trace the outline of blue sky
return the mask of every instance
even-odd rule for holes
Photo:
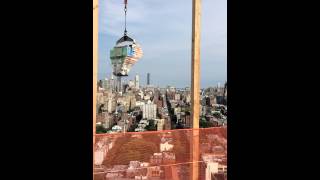
[[[136,74],[140,75],[140,81],[142,85],[146,85],[146,76],[149,71],[151,74],[151,84],[161,86],[172,85],[178,87],[182,87],[191,86],[191,26],[192,0],[128,0],[127,28],[129,36],[135,39],[141,46],[145,55],[134,65],[126,79],[133,79]],[[227,79],[227,0],[202,0],[201,41],[201,88],[215,86],[219,81],[222,85]],[[99,0],[99,80],[110,76],[112,71],[109,56],[109,52],[119,38],[123,36],[124,22],[123,0]]]

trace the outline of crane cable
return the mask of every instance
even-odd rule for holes
[[[125,18],[125,25],[124,36],[126,36],[127,35],[126,24],[127,8],[127,0],[124,0],[125,8],[124,6]]]

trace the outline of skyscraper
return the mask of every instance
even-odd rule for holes
[[[116,76],[116,92],[122,92],[122,85],[121,76]]]
[[[141,107],[143,114],[143,118],[146,119],[155,119],[156,117],[157,105],[150,102],[151,103],[143,104]]]
[[[139,75],[136,75],[135,78],[135,83],[134,81],[135,85],[135,88],[138,89],[139,89]]]
[[[147,85],[150,85],[150,73],[147,73]]]
[[[102,83],[104,90],[108,90],[110,87],[109,81],[106,77],[103,81],[102,79]]]
[[[113,92],[115,91],[115,80],[113,74],[111,74],[111,79],[110,77],[109,83],[110,87]]]

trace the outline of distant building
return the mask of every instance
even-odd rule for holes
[[[150,100],[150,96],[148,95],[146,95],[142,98],[145,100]]]
[[[175,100],[179,101],[181,97],[180,98],[180,94],[176,93],[175,96]]]
[[[226,158],[226,153],[217,153],[217,152],[213,154],[207,153],[202,154],[202,159],[205,163],[204,166],[201,167],[201,174],[205,174],[205,178],[206,180],[217,179],[216,177],[213,177],[217,174],[227,174],[227,165],[226,165],[219,163],[225,156]],[[220,179],[223,180],[225,179]]]
[[[186,115],[185,115],[182,123],[184,126],[184,128],[191,128],[192,127],[191,122],[192,124],[191,119],[190,113],[186,113]]]
[[[135,176],[135,180],[147,180],[149,178],[146,176],[139,175],[141,176]]]
[[[125,101],[125,107],[126,111],[131,110],[133,110],[136,105],[136,98],[134,94],[132,93],[127,93],[129,94],[125,94],[124,103]]]
[[[156,119],[156,117],[157,105],[149,102],[150,103],[144,104],[141,106],[141,109],[143,113],[143,118],[148,119]]]
[[[103,127],[107,129],[111,128],[113,124],[113,120],[111,116],[110,116],[108,112],[103,112],[102,115],[103,118],[102,123]]]
[[[142,111],[142,106],[146,104],[142,101],[136,101],[136,106],[139,106],[141,109]]]
[[[134,84],[136,89],[139,89],[139,75],[136,75],[135,78]]]
[[[210,96],[209,99],[209,105],[212,106],[215,104],[217,104],[217,100],[216,96]]]
[[[103,82],[104,81],[100,80],[98,82],[98,88],[103,88]]]
[[[153,178],[160,178],[162,171],[160,167],[161,166],[155,166],[153,167],[148,167],[147,177],[148,179]]]
[[[162,153],[154,153],[150,158],[150,164],[153,165],[158,165],[162,164],[162,161],[163,157]]]
[[[209,97],[205,97],[205,101],[206,101],[205,105],[208,106],[210,106],[211,100],[211,98]]]
[[[140,168],[141,166],[141,162],[137,161],[130,161],[129,164],[129,166],[127,170],[126,171],[126,177],[129,178],[135,178],[133,177],[143,174],[141,173],[146,174],[142,172]]]
[[[130,88],[136,87],[135,86],[135,82],[132,80],[130,80],[128,84]]]
[[[147,85],[150,85],[150,73],[147,73]]]
[[[163,152],[162,151],[163,157],[163,163],[166,164],[174,164],[176,159],[175,153],[171,152],[165,152],[167,151]]]
[[[163,153],[154,153],[150,158],[150,164],[152,165],[169,164],[174,164],[176,159],[175,153],[166,151],[161,152]]]
[[[102,92],[98,92],[97,95],[97,104],[103,104],[104,102],[104,97]]]
[[[224,102],[224,96],[216,96],[216,100],[217,104],[223,104]]]
[[[166,119],[156,119],[157,123],[157,130],[159,131],[164,130],[165,120]]]
[[[170,130],[171,128],[171,120],[169,116],[168,116],[166,117],[165,118],[165,130]]]
[[[224,173],[218,173],[216,174],[212,174],[211,179],[212,180],[227,180],[227,175]]]
[[[176,88],[172,86],[168,86],[168,91],[171,92],[176,92]]]
[[[188,94],[186,96],[186,103],[190,103],[191,101],[191,96],[192,95]]]
[[[156,104],[157,104],[158,107],[163,107],[163,100],[157,100]]]
[[[107,179],[112,179],[123,178],[124,176],[124,174],[128,168],[128,166],[126,165],[114,165],[112,169],[110,169],[106,176]]]
[[[115,106],[113,106],[113,98],[111,97],[107,97],[105,100],[104,106],[104,110],[108,112],[108,113],[112,113],[115,109]]]
[[[181,107],[175,107],[174,110],[174,115],[178,115],[181,111]]]
[[[109,78],[109,83],[110,89],[114,92],[116,89],[116,82],[113,75],[112,74],[110,80]]]
[[[224,92],[223,94],[224,98],[224,103],[226,106],[227,102],[227,82],[226,81],[224,88]]]

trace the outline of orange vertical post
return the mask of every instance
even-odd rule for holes
[[[97,73],[98,65],[98,6],[98,0],[93,0],[93,98],[93,107],[92,111],[93,117],[93,141],[93,173],[94,171],[94,148],[95,142],[96,124],[96,106],[97,88],[97,79],[98,71]],[[93,175],[93,180],[94,178],[94,173]]]
[[[193,164],[192,162],[191,180],[199,180],[199,162],[198,164],[199,158],[199,127],[200,105],[200,50],[201,16],[201,0],[193,0],[192,3],[192,46],[191,75],[191,102],[192,106],[191,114],[193,125],[191,149],[192,158]]]

